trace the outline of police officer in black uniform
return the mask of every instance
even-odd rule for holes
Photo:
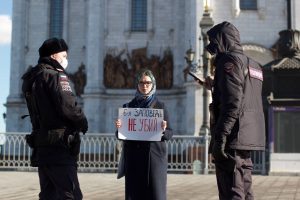
[[[32,147],[34,152],[32,162],[34,166],[38,166],[40,185],[39,199],[44,200],[69,199],[76,200],[81,200],[82,196],[77,175],[77,159],[80,149],[80,139],[79,132],[86,133],[88,129],[88,122],[82,110],[77,104],[75,97],[70,86],[69,80],[65,70],[68,64],[67,55],[68,46],[63,39],[52,38],[45,41],[39,49],[39,57],[38,64],[34,67],[29,69],[22,77],[23,81],[22,89],[26,100],[32,124],[32,133],[26,137],[28,144]]]
[[[252,175],[253,165],[250,156],[250,152],[254,150],[265,150],[265,123],[261,96],[263,79],[262,69],[258,63],[246,56],[243,52],[240,42],[239,30],[232,24],[226,21],[216,25],[207,32],[210,42],[206,48],[210,54],[215,55],[214,65],[216,66],[213,86],[212,101],[211,107],[213,119],[211,125],[211,131],[212,137],[210,145],[210,152],[212,153],[215,164],[216,170],[217,183],[219,192],[219,197],[221,200],[242,199],[254,199],[252,188]]]

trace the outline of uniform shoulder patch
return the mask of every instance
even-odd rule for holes
[[[67,76],[68,75],[63,74],[59,74],[59,82],[62,89],[62,91],[68,92],[72,92],[72,90],[70,86],[69,80]]]
[[[62,81],[68,81],[69,80],[67,76],[64,74],[60,74],[59,76],[59,80]]]
[[[250,77],[258,79],[262,81],[263,81],[263,74],[262,70],[252,67],[249,65],[249,73]]]

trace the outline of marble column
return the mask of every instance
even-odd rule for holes
[[[10,78],[10,82],[9,95],[7,98],[7,102],[5,105],[7,108],[6,131],[10,132],[19,131],[29,131],[30,127],[29,128],[28,123],[24,123],[24,120],[21,120],[21,115],[28,113],[24,100],[21,94],[21,86],[22,84],[21,77],[24,72],[25,68],[25,52],[27,49],[25,48],[26,44],[25,45],[27,35],[26,30],[27,23],[26,18],[28,10],[27,1],[20,1],[13,1],[13,12],[12,19],[13,23],[12,32],[11,55]],[[27,125],[27,127],[23,127]]]
[[[104,105],[103,99],[101,99],[101,95],[103,92],[103,70],[104,48],[104,33],[105,5],[105,1],[93,0],[87,1],[88,5],[87,28],[86,38],[87,48],[86,69],[87,75],[87,84],[85,88],[84,101],[84,107],[85,113],[88,113],[87,117],[89,124],[89,132],[102,132],[105,122],[101,121],[101,117],[105,116],[104,109],[102,105]]]
[[[291,14],[292,18],[291,16],[292,22],[291,22],[292,27],[291,28],[293,29],[300,30],[300,21],[296,19],[299,19],[300,17],[300,12],[296,12],[300,10],[300,1],[296,0],[291,0],[291,8],[292,6]]]
[[[184,66],[181,71],[188,66],[188,65],[183,58],[187,50],[191,47],[195,52],[195,57],[194,64],[201,65],[203,61],[200,59],[201,51],[202,51],[201,46],[199,39],[200,34],[200,30],[198,25],[200,21],[199,15],[197,14],[203,6],[203,2],[195,0],[184,1],[184,7],[179,9],[184,9],[184,19],[183,17],[184,25],[184,34],[182,38],[184,38],[183,44],[184,48],[184,52],[181,52],[181,58]],[[188,135],[199,135],[202,120],[203,116],[202,109],[203,111],[203,104],[202,87],[197,83],[196,83],[192,77],[188,75],[187,81],[184,85],[186,92],[186,106],[185,110],[186,114],[186,131]]]
[[[203,104],[202,92],[202,88],[197,82],[193,81],[189,81],[184,84],[184,85],[186,89],[186,124],[186,134],[188,135],[192,135],[199,136],[200,128],[202,120],[203,119],[199,116],[202,116]]]

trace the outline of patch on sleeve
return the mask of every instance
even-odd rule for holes
[[[234,67],[234,64],[230,62],[228,62],[224,64],[224,68],[225,72],[230,73],[231,73]]]
[[[72,92],[72,90],[68,81],[60,81],[60,86],[61,84],[62,91],[71,92]]]
[[[59,77],[59,82],[62,89],[62,91],[68,92],[72,92],[71,86],[70,86],[68,77],[66,75],[62,74],[60,74]]]
[[[68,81],[68,77],[66,75],[62,74],[59,75],[59,80],[62,81]]]
[[[263,75],[262,70],[260,70],[256,68],[249,66],[249,73],[250,77],[258,79],[262,81],[263,81]]]

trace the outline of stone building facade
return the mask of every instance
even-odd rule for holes
[[[291,16],[291,27],[299,30],[300,24],[295,20],[299,15],[300,3],[295,0],[258,0],[254,1],[255,9],[241,9],[241,0],[208,1],[192,0],[147,0],[143,1],[129,0],[80,0],[76,1],[66,0],[62,1],[56,0],[13,0],[13,21],[11,57],[10,89],[6,104],[7,110],[6,128],[8,132],[21,131],[30,131],[29,119],[22,120],[21,116],[27,113],[25,102],[21,94],[21,76],[29,66],[34,66],[38,59],[38,49],[44,40],[56,34],[50,31],[56,28],[52,18],[59,16],[61,35],[69,45],[69,62],[68,73],[75,74],[82,65],[86,76],[84,90],[78,97],[87,115],[89,123],[89,132],[104,133],[111,133],[115,131],[113,123],[118,114],[118,108],[134,96],[135,90],[130,87],[124,86],[133,75],[128,75],[131,69],[144,65],[155,67],[171,66],[171,71],[159,71],[158,74],[168,74],[161,77],[161,87],[158,91],[158,96],[166,105],[170,114],[170,123],[176,134],[189,135],[198,135],[202,121],[202,87],[198,85],[189,77],[185,81],[183,71],[186,66],[184,58],[186,51],[191,45],[196,52],[196,58],[201,65],[202,43],[199,39],[200,33],[199,23],[206,3],[210,10],[215,24],[219,23],[225,20],[232,22],[240,30],[242,43],[246,52],[262,64],[267,63],[275,58],[271,50],[279,37],[278,32],[288,28],[287,16]],[[145,27],[142,31],[136,31],[133,26],[133,12],[140,8],[132,6],[141,2],[144,6]],[[106,72],[112,66],[120,66],[121,64],[106,65],[104,61],[109,58],[122,64],[127,67],[122,76],[108,76],[114,73],[118,73],[124,69],[117,68],[112,72]],[[53,5],[61,5],[61,15],[53,15]],[[141,60],[141,56],[145,59],[139,64],[134,64],[134,58]],[[287,2],[291,3],[292,10],[288,12]],[[163,62],[167,55],[172,57],[167,61]],[[119,83],[119,87],[113,86],[115,82]],[[105,84],[106,79],[112,82]],[[157,60],[158,66],[154,65]]]

